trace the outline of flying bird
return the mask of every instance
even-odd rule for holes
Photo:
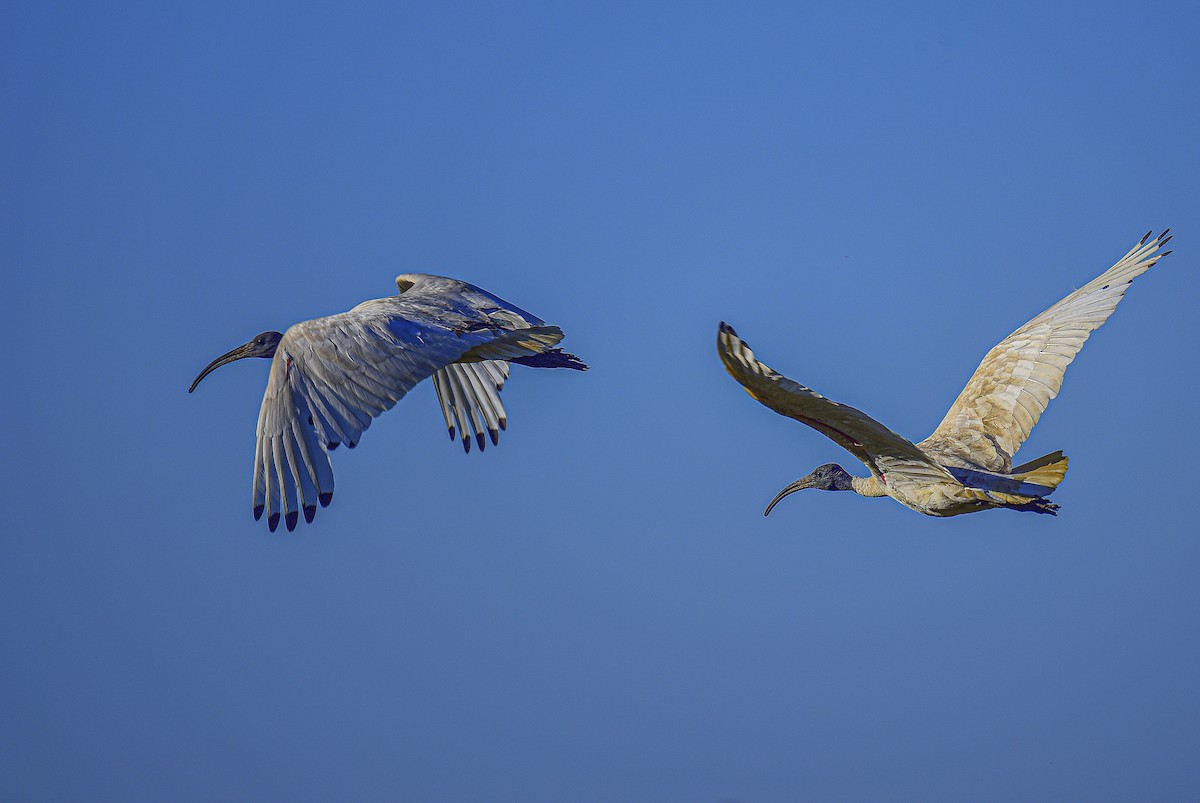
[[[259,416],[253,483],[253,513],[256,520],[266,515],[270,531],[275,531],[281,518],[289,531],[294,530],[301,512],[311,524],[318,504],[326,507],[333,498],[334,482],[328,451],[342,444],[354,449],[373,418],[389,409],[421,380],[431,376],[452,441],[457,429],[468,452],[473,434],[480,450],[485,448],[485,430],[494,446],[508,421],[500,397],[512,363],[539,368],[588,369],[580,359],[555,347],[564,337],[562,330],[480,288],[459,280],[424,274],[404,274],[396,277],[399,295],[363,302],[349,311],[292,325],[285,333],[267,331],[210,362],[193,381],[189,393],[215,368],[249,356],[273,360]]]
[[[853,476],[838,464],[825,464],[784,488],[765,509],[766,516],[782,498],[802,489],[853,491],[864,497],[889,497],[922,514],[943,517],[997,508],[1056,515],[1057,505],[1045,499],[1065,477],[1069,460],[1060,450],[1015,467],[1011,460],[1060,388],[1067,367],[1092,332],[1110,317],[1132,281],[1170,252],[1158,252],[1170,239],[1168,229],[1155,238],[1148,234],[1114,266],[1026,323],[989,351],[932,435],[915,445],[860,410],[831,400],[784,376],[757,360],[748,345],[724,322],[718,327],[717,350],[726,369],[752,397],[778,413],[807,424],[844,447],[869,469],[869,477]]]

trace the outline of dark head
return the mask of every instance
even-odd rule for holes
[[[848,491],[853,490],[852,481],[853,477],[840,466],[836,464],[830,463],[818,467],[809,474],[785,487],[771,502],[764,512],[764,516],[769,515],[774,506],[783,498],[794,492],[810,488],[831,491]]]
[[[275,331],[268,331],[260,334],[250,341],[218,357],[205,367],[193,382],[189,389],[190,394],[204,377],[219,367],[226,364],[243,358],[252,357],[270,358],[274,356],[283,334]]]

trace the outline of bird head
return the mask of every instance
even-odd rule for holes
[[[234,361],[249,357],[271,358],[275,354],[283,334],[275,331],[267,331],[258,335],[250,341],[218,357],[202,370],[190,386],[189,393],[193,391],[202,379],[217,368]]]
[[[811,488],[830,491],[846,491],[853,490],[852,481],[853,477],[839,465],[830,463],[818,467],[810,473],[787,486],[773,499],[764,512],[764,516],[769,515],[774,507],[780,500],[794,492]]]

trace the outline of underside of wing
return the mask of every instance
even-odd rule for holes
[[[952,455],[991,471],[1006,473],[1011,470],[1011,460],[1061,386],[1065,371],[1093,330],[1099,328],[1112,314],[1132,280],[1152,267],[1166,252],[1158,252],[1170,238],[1166,230],[1157,237],[1147,236],[1111,268],[1025,324],[989,351],[936,430],[920,446],[931,453]]]
[[[434,385],[451,440],[459,433],[465,451],[469,453],[473,434],[480,451],[485,449],[485,431],[494,446],[498,443],[499,431],[506,429],[507,421],[500,393],[509,375],[509,364],[495,359],[477,362],[451,364],[433,374]]]
[[[328,504],[334,486],[326,450],[342,444],[354,448],[374,417],[384,413],[419,382],[451,364],[470,349],[497,337],[493,331],[481,326],[468,331],[448,327],[425,316],[402,317],[387,305],[367,303],[347,313],[297,324],[286,332],[275,354],[259,420],[253,494],[255,518],[265,514],[273,531],[281,519],[292,530],[301,511],[310,522],[318,504]],[[462,397],[465,403],[479,405],[491,399],[485,389],[480,395]]]
[[[289,365],[287,377],[295,391],[306,401],[319,438],[332,448],[342,443],[354,448],[373,418],[388,410],[416,384],[454,362],[467,351],[496,337],[490,330],[455,331],[434,320],[400,316],[385,306],[368,307],[361,305],[353,311],[292,326],[285,335],[278,352],[284,355]]]
[[[253,490],[253,511],[256,521],[266,512],[269,529],[274,532],[282,516],[289,531],[295,528],[301,509],[307,522],[313,521],[317,505],[326,506],[332,499],[334,488],[333,472],[325,445],[318,436],[310,409],[303,395],[294,392],[289,382],[287,361],[277,355],[273,361],[258,421]]]
[[[867,466],[875,476],[882,477],[892,470],[920,475],[924,481],[947,481],[952,479],[942,467],[932,462],[920,448],[864,413],[852,407],[833,401],[786,377],[756,359],[750,347],[738,337],[733,328],[722,322],[718,332],[717,349],[725,368],[753,398],[778,413],[808,425],[841,445]]]
[[[294,325],[282,336],[275,354],[259,420],[253,494],[255,518],[265,514],[273,531],[281,519],[292,530],[301,511],[310,522],[318,504],[328,504],[334,485],[326,450],[344,444],[353,449],[373,419],[389,409],[419,382],[433,375],[440,403],[453,438],[456,425],[468,449],[472,433],[482,450],[486,431],[495,444],[507,420],[499,395],[508,375],[508,365],[496,359],[525,359],[550,353],[563,336],[562,331],[474,286],[452,279],[422,274],[405,274],[397,279],[400,295],[365,302],[347,312]]]

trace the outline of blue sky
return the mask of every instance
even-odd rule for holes
[[[358,4],[31,4],[6,10],[0,38],[4,109],[0,235],[7,272],[6,507],[0,550],[0,798],[18,800],[792,801],[802,799],[1191,799],[1200,794],[1199,544],[1193,510],[1200,187],[1200,14],[1191,3],[1123,4]],[[591,372],[515,370],[505,393],[510,425],[498,448],[467,456],[447,441],[431,386],[421,385],[373,426],[357,451],[334,453],[339,495],[313,526],[272,534],[249,516],[254,427],[268,363],[244,360],[185,390],[208,360],[257,334],[395,292],[394,275],[415,270],[465,278],[560,326]],[[721,369],[714,348],[717,321],[729,320],[771,366],[917,440],[931,431],[987,349],[1016,326],[1113,263],[1147,230],[1169,226],[1177,251],[1144,277],[1081,354],[1021,457],[1064,449],[1072,459],[1057,518],[999,511],[942,521],[848,494],[797,494],[764,521],[761,508],[784,485],[829,460],[860,470],[833,442],[752,402]]]

